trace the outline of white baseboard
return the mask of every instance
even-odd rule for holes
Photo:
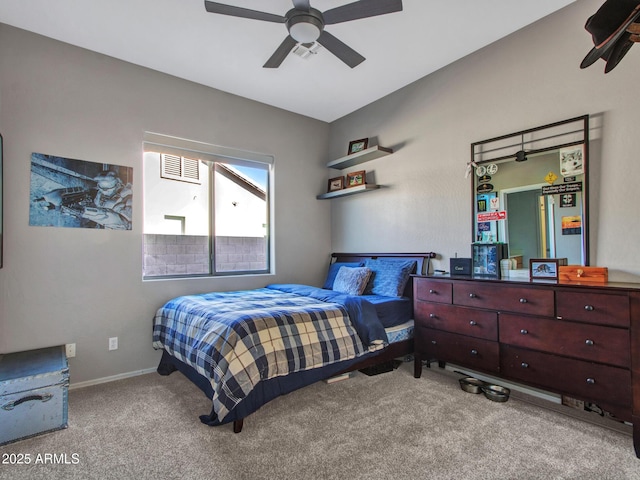
[[[631,436],[633,432],[633,428],[631,424],[606,417],[602,417],[594,413],[569,407],[562,404],[562,399],[561,395],[519,384],[506,381],[502,379],[482,374],[476,371],[454,365],[448,364],[442,369],[437,367],[437,362],[433,362],[432,370],[439,373],[458,378],[460,374],[471,376],[490,383],[510,388],[512,397],[558,413],[562,414]]]
[[[118,374],[116,375],[90,380],[82,382],[71,382],[69,388],[71,390],[101,384],[133,377],[155,372],[157,368],[150,368],[148,369],[140,370]]]
[[[511,382],[488,375],[483,374],[473,370],[446,363],[445,370],[455,373],[460,373],[468,375],[489,383],[509,388],[513,391],[517,391],[533,397],[536,397],[552,403],[561,404],[561,395],[553,393],[532,387]]]

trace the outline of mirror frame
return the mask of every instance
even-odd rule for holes
[[[582,189],[582,266],[589,266],[589,114],[581,116],[480,141],[471,144],[471,160],[470,167],[477,167],[483,164],[502,162],[511,159],[515,160],[517,152],[525,149],[526,155],[534,155],[573,146],[583,145],[583,156],[584,174]],[[477,207],[476,196],[476,179],[475,168],[471,168],[471,234],[472,244],[476,242]]]

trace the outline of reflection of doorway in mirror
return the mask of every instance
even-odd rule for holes
[[[523,256],[523,265],[528,265],[530,258],[547,258],[550,254],[549,248],[554,244],[547,238],[551,230],[546,228],[546,210],[543,196],[542,200],[539,189],[509,193],[505,195],[509,213],[506,228],[511,253]]]
[[[569,264],[581,264],[581,258],[582,252],[580,235],[563,235],[562,217],[581,214],[582,192],[577,192],[575,201],[562,203],[562,195],[540,195],[540,190],[546,184],[536,184],[500,190],[500,201],[504,209],[508,211],[507,219],[503,222],[498,222],[499,231],[498,235],[509,245],[510,256],[523,255],[523,264],[528,265],[529,258],[550,258],[567,257]],[[566,203],[573,203],[573,206],[567,206]]]

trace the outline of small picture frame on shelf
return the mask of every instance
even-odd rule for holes
[[[331,192],[341,190],[344,188],[344,176],[339,176],[341,177],[337,177],[329,179],[328,184],[328,192]]]
[[[366,173],[365,169],[360,171],[352,172],[347,174],[346,179],[346,188],[353,187],[363,185],[366,183]]]
[[[548,258],[543,259],[530,259],[529,271],[531,280],[558,280],[559,269],[559,265],[566,264],[566,259]]]
[[[356,153],[366,149],[368,146],[368,138],[363,139],[356,140],[349,142],[348,152],[348,155]]]

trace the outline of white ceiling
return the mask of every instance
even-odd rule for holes
[[[576,0],[403,0],[404,10],[400,12],[327,26],[326,30],[366,57],[366,61],[352,70],[323,48],[306,60],[291,53],[278,69],[263,69],[263,65],[287,35],[286,25],[207,13],[201,0],[0,0],[0,22],[27,30],[123,60],[320,120],[331,122],[400,88],[571,3]],[[222,0],[218,2],[282,15],[292,8],[292,0]],[[311,6],[322,11],[352,2],[352,0],[311,0]]]

